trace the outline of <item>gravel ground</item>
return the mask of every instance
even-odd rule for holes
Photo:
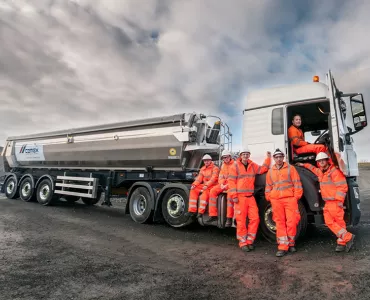
[[[77,203],[72,205],[62,202],[52,207],[44,207],[36,203],[26,203],[20,200],[10,200],[0,197],[0,299],[196,299],[336,299],[370,299],[370,169],[361,172],[360,183],[363,197],[362,204],[363,215],[361,225],[350,229],[356,236],[356,248],[347,253],[334,253],[335,237],[325,228],[314,228],[298,246],[298,252],[279,259],[275,257],[276,247],[259,238],[255,252],[243,253],[238,249],[234,229],[225,230],[196,226],[186,229],[176,229],[157,224],[145,225],[134,223],[121,207],[109,208],[100,206],[90,207]]]

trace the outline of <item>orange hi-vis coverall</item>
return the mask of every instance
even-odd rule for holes
[[[267,172],[271,163],[271,158],[267,157],[262,166],[260,166],[249,159],[247,165],[243,164],[240,159],[234,162],[230,170],[228,184],[229,182],[229,196],[234,202],[237,198],[237,202],[234,205],[235,213],[235,217],[237,224],[237,238],[239,241],[239,247],[241,247],[253,244],[256,237],[257,232],[260,220],[259,219],[258,209],[256,201],[253,195],[255,186],[255,176],[258,174],[262,174]],[[248,229],[246,224],[247,216],[249,220]]]
[[[192,185],[196,187],[190,190],[189,199],[189,205],[188,212],[197,212],[197,206],[199,195],[202,192],[202,194],[200,198],[200,205],[197,213],[204,214],[205,210],[208,203],[210,191],[213,186],[217,183],[219,172],[219,168],[212,162],[208,167],[204,166],[201,168],[199,174],[196,179]],[[202,191],[205,185],[208,188]]]
[[[228,190],[228,186],[224,189],[220,186],[222,185],[228,185],[228,181],[229,174],[231,167],[234,163],[234,160],[230,159],[229,163],[225,163],[225,162],[222,164],[218,179],[218,185],[214,186],[211,190],[210,192],[209,205],[209,215],[210,217],[219,215],[218,214],[217,205],[217,198],[219,194],[223,192]],[[234,206],[232,200],[229,196],[229,193],[227,196],[227,218],[233,218],[234,214]]]
[[[302,130],[298,128],[293,125],[291,125],[288,130],[288,135],[289,139],[293,146],[294,152],[298,154],[307,153],[308,153],[312,152],[317,154],[320,152],[327,152],[327,149],[325,145],[319,144],[310,144],[304,140],[304,136]]]
[[[266,176],[265,199],[271,203],[273,214],[273,219],[276,224],[276,234],[279,251],[280,250],[288,251],[290,247],[295,245],[295,239],[297,232],[297,226],[300,220],[300,215],[298,205],[298,200],[302,197],[303,191],[300,177],[295,167],[284,162],[283,166],[279,170],[275,164],[269,171]]]
[[[323,210],[325,223],[328,227],[337,237],[337,245],[346,245],[347,242],[351,240],[352,234],[346,230],[346,225],[344,219],[344,213],[343,204],[348,190],[348,186],[345,177],[341,171],[333,165],[332,165],[325,171],[315,167],[310,164],[306,163],[303,166],[313,172],[319,179],[321,195],[325,203]]]

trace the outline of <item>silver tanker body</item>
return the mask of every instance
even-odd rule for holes
[[[3,154],[6,171],[15,168],[79,169],[107,170],[128,169],[137,170],[150,168],[156,170],[182,170],[198,168],[201,162],[201,158],[204,153],[214,154],[215,159],[223,147],[232,142],[224,139],[229,137],[228,128],[216,117],[207,117],[201,114],[189,113],[183,113],[170,116],[131,121],[105,125],[93,126],[82,128],[36,134],[24,136],[8,137]]]

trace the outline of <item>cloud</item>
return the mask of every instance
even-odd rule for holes
[[[340,86],[351,91],[363,91],[366,99],[370,99],[370,89],[367,80],[370,74],[370,44],[365,37],[370,24],[366,14],[370,9],[370,3],[363,1],[298,1],[254,1],[240,0],[220,1],[204,0],[174,1],[148,0],[139,7],[137,0],[91,0],[4,1],[0,4],[0,97],[1,101],[0,140],[4,140],[6,136],[170,114],[181,112],[196,111],[220,115],[230,122],[237,144],[241,136],[241,122],[243,99],[249,90],[278,84],[310,81],[314,73],[322,77],[328,68],[332,69]],[[363,140],[370,134],[367,129],[358,136]],[[365,157],[366,147],[358,150]]]

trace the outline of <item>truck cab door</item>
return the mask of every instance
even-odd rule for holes
[[[353,140],[350,136],[348,124],[346,122],[346,118],[350,118],[346,114],[346,109],[347,105],[340,96],[340,92],[336,86],[335,82],[330,70],[328,71],[327,78],[327,82],[329,90],[330,112],[329,128],[331,129],[331,134],[332,146],[336,157],[332,159],[337,162],[339,168],[341,169],[345,176],[357,176],[359,175],[357,159],[357,155],[354,149]]]

